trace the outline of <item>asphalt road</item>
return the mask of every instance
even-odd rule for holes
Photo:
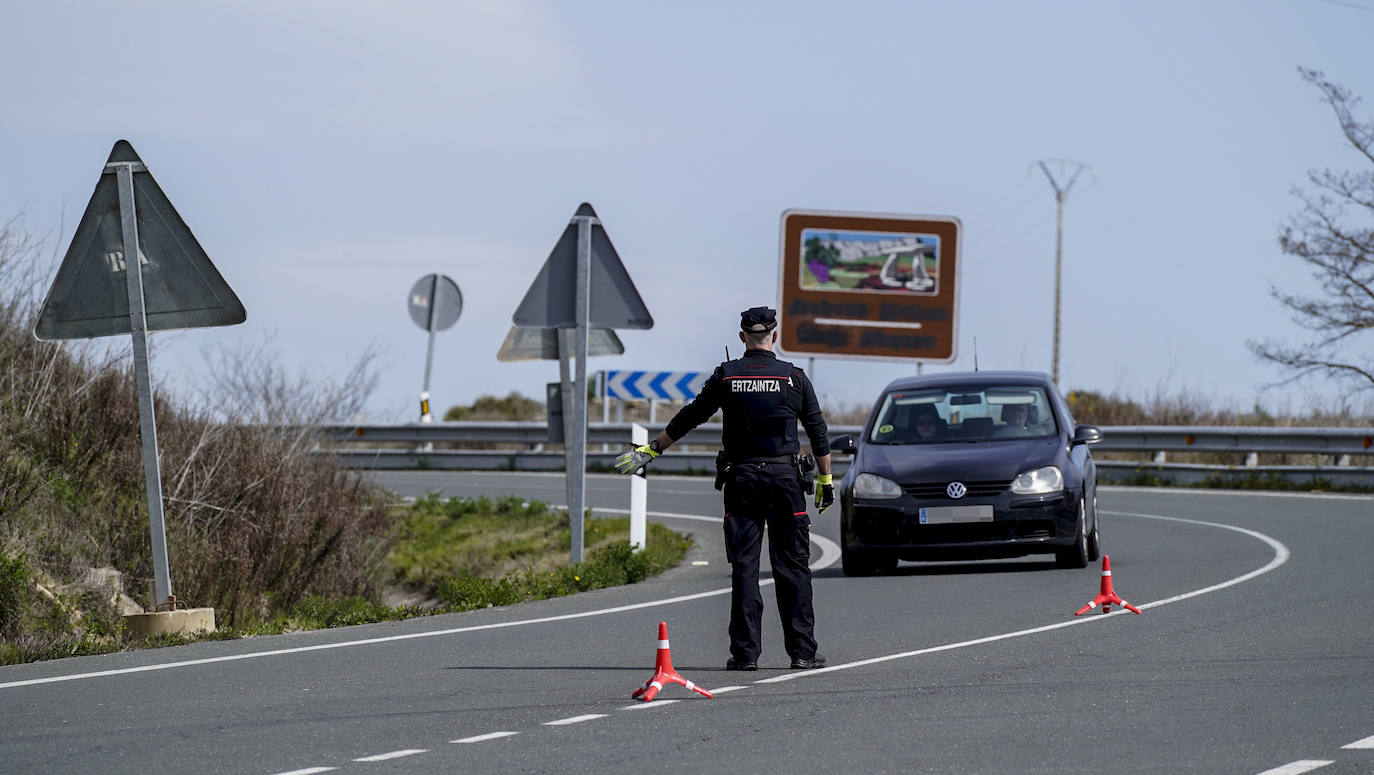
[[[650,476],[650,517],[699,536],[688,564],[639,585],[498,609],[400,622],[0,668],[0,773],[181,772],[284,773],[706,771],[1045,773],[1080,772],[1337,773],[1374,771],[1374,567],[1374,498],[1102,489],[1103,548],[1111,557],[1116,591],[1145,614],[1072,615],[1099,591],[1099,569],[1058,570],[1042,559],[953,564],[904,564],[892,576],[852,579],[839,573],[834,512],[816,520],[814,553],[818,640],[831,668],[789,672],[770,594],[767,590],[762,671],[725,673],[728,573],[721,548],[718,495],[704,479]],[[393,471],[377,478],[403,495],[509,493],[563,504],[563,479],[548,475]],[[717,693],[709,700],[672,685],[647,706],[628,698],[652,674],[657,622],[667,621],[674,665],[683,675]],[[627,483],[608,475],[588,477],[588,502],[599,509],[628,508]]]

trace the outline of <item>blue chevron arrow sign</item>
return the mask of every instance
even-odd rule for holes
[[[606,391],[609,398],[627,399],[691,400],[696,396],[710,372],[606,371]]]

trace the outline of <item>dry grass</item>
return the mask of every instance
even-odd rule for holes
[[[278,422],[308,428],[359,406],[371,384],[369,356],[338,386],[308,384],[288,375],[264,349],[222,355],[210,365],[216,380],[204,403],[215,411],[187,409],[155,396],[171,578],[177,598],[216,608],[220,621],[241,626],[290,608],[308,594],[374,596],[392,521],[387,502],[353,474],[310,456],[316,440],[308,429],[285,435],[265,427]],[[151,555],[137,405],[129,359],[120,351],[84,343],[44,343],[32,338],[38,297],[34,266],[44,266],[43,244],[10,221],[0,234],[0,548],[11,557],[24,555],[34,571],[59,583],[79,578],[88,567],[113,567],[123,574],[127,594],[150,606]]]

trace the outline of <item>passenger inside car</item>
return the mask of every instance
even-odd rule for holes
[[[925,443],[944,441],[945,436],[945,422],[941,419],[933,406],[927,405],[917,405],[915,414],[914,427],[916,432],[915,441]]]

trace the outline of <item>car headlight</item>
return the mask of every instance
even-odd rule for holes
[[[1042,494],[1060,491],[1063,487],[1063,477],[1059,468],[1052,465],[1021,473],[1012,483],[1011,488],[1012,492],[1018,494]]]
[[[862,473],[855,478],[854,492],[855,496],[863,498],[886,499],[899,498],[902,493],[901,487],[895,482],[889,479],[869,473]]]

